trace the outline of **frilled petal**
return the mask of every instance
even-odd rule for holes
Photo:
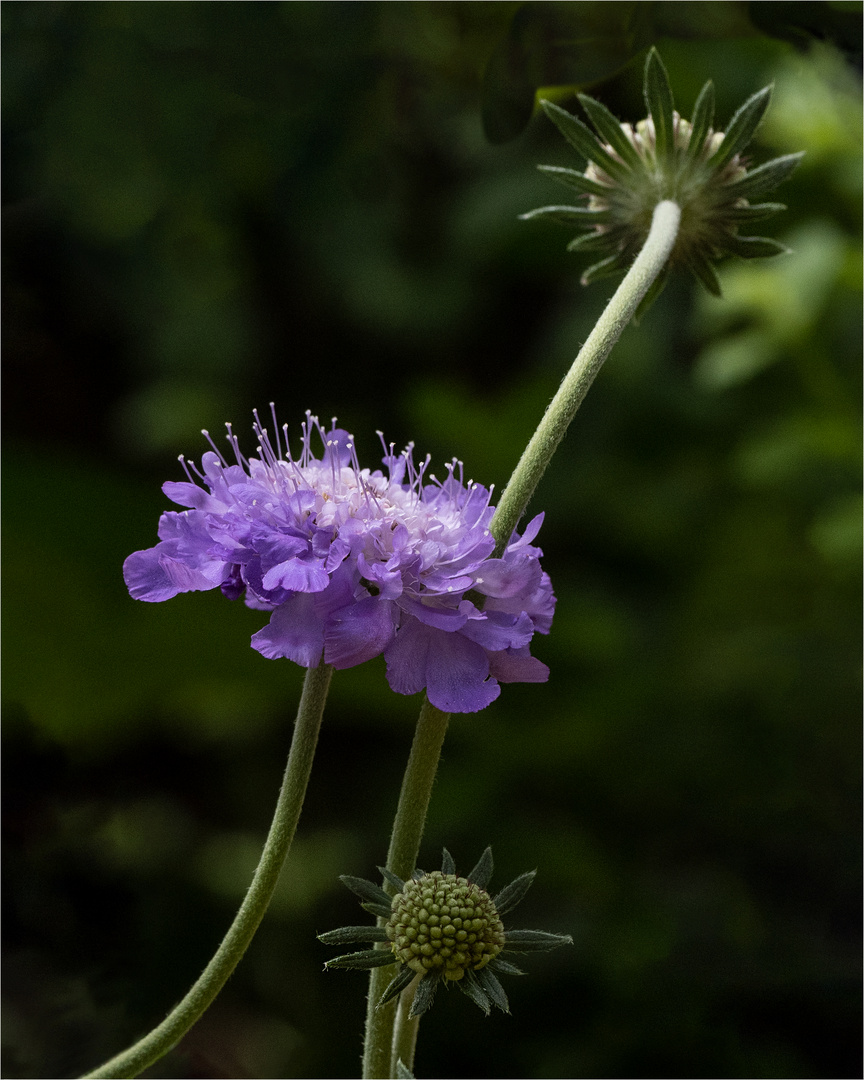
[[[230,575],[230,569],[222,558],[211,553],[213,545],[207,531],[207,516],[197,511],[187,511],[183,513],[167,512],[160,517],[158,532],[161,542],[153,548],[132,554],[124,563],[124,579],[133,598],[153,602],[160,602],[183,592],[207,590],[217,586]]]
[[[491,676],[505,683],[524,682],[538,683],[548,681],[549,673],[549,668],[536,658],[528,654],[528,648],[518,650],[508,650],[500,652],[492,652],[488,654]]]
[[[409,618],[400,628],[394,641],[385,652],[388,682],[395,692],[412,695],[425,687],[429,700],[435,707],[447,712],[476,712],[490,704],[501,693],[496,681],[488,679],[489,662],[483,649],[458,633],[446,633]]]
[[[388,683],[395,692],[409,696],[420,691],[426,686],[426,671],[429,643],[430,629],[414,619],[406,618],[398,629],[396,636],[385,652]]]
[[[266,590],[263,584],[261,564],[258,556],[254,555],[242,567],[242,574],[247,586],[247,602],[253,601],[250,606],[258,606],[258,602],[263,603],[268,610],[285,602],[293,594],[280,587],[270,590]]]
[[[525,606],[533,621],[536,631],[547,635],[550,630],[556,604],[556,600],[549,575],[543,572],[538,587],[527,601]]]
[[[262,583],[265,591],[280,587],[289,591],[312,593],[320,592],[327,588],[330,578],[321,561],[307,554],[301,557],[293,558],[281,563],[267,571],[263,576]]]
[[[350,545],[343,537],[337,537],[329,546],[324,555],[324,568],[328,574],[333,572],[350,554]]]
[[[489,661],[484,651],[476,644],[467,640],[462,634],[449,634],[433,631],[427,659],[427,697],[435,707],[446,712],[469,713],[478,711],[486,707],[500,695],[500,688],[497,682],[489,676]]]
[[[545,512],[541,512],[534,517],[526,526],[521,537],[511,542],[508,546],[508,551],[513,551],[528,546],[538,533],[545,517]]]
[[[530,617],[524,612],[517,614],[491,610],[480,613],[482,617],[468,620],[461,631],[463,635],[488,650],[495,651],[511,648],[519,648],[528,644],[534,632],[534,625]]]
[[[224,513],[236,500],[232,489],[238,485],[248,484],[248,478],[242,468],[238,466],[225,467],[214,452],[207,452],[202,459],[203,472],[210,492],[206,492],[196,484],[191,482],[166,482],[163,486],[163,492],[173,501],[179,504],[212,513]]]
[[[173,502],[179,505],[206,511],[225,508],[209,493],[192,482],[177,482],[167,481],[162,486],[163,493]]]
[[[523,611],[530,615],[536,632],[548,633],[550,628],[555,609],[556,601],[548,575],[542,572],[536,586],[532,591],[518,594],[513,597],[503,597],[491,596],[483,609],[488,613],[494,611],[508,612],[515,614]]]
[[[191,557],[205,557],[212,543],[208,528],[208,515],[194,510],[180,513],[170,511],[162,514],[158,524],[158,535],[160,540],[175,542],[177,553]]]
[[[150,602],[159,602],[169,599],[182,592],[210,590],[220,583],[222,564],[218,566],[220,577],[216,580],[189,566],[171,552],[173,542],[163,542],[153,548],[134,553],[125,560],[123,568],[124,579],[131,596],[135,599]]]
[[[451,595],[463,593],[474,585],[474,579],[469,576],[456,576],[451,574],[447,568],[438,572],[425,574],[423,578],[424,590],[429,594]]]
[[[325,645],[324,660],[338,669],[348,668],[364,662],[381,654],[393,638],[397,611],[392,603],[379,597],[370,597],[333,612],[327,620],[324,637]]]
[[[456,552],[446,552],[447,557],[442,557],[440,564],[442,571],[446,572],[455,577],[459,574],[466,574],[472,572],[490,556],[495,546],[494,538],[485,530],[474,529],[471,533],[463,537],[458,545]]]
[[[326,447],[325,454],[325,460],[331,461],[339,467],[344,467],[350,464],[351,457],[349,448],[353,445],[353,438],[347,430],[334,427],[326,433],[325,440]]]
[[[258,529],[251,542],[252,549],[261,557],[261,568],[265,573],[299,555],[305,555],[309,550],[309,539],[304,536],[298,536],[297,531],[290,533]]]
[[[537,559],[526,553],[514,553],[510,551],[504,559],[490,559],[483,563],[475,578],[475,589],[482,594],[503,598],[507,598],[522,594],[535,588],[540,583],[541,570]]]
[[[453,632],[460,629],[466,623],[466,615],[458,609],[443,606],[433,603],[424,603],[407,595],[403,595],[399,602],[401,608],[424,624],[449,632]]]
[[[295,532],[291,534],[280,532],[267,532],[254,536],[251,545],[261,558],[262,566],[267,571],[271,568],[309,552],[309,541],[307,537],[299,535]]]
[[[389,564],[369,562],[361,552],[358,561],[358,567],[361,577],[374,586],[380,596],[388,600],[395,600],[402,594],[403,588],[402,576],[398,568],[391,569]]]
[[[314,594],[297,593],[274,611],[267,627],[253,635],[251,640],[252,646],[268,659],[287,658],[306,668],[317,666],[321,659],[324,645],[324,619],[316,604]]]

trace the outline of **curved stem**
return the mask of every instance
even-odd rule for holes
[[[267,909],[292,842],[305,796],[333,668],[323,664],[307,671],[287,764],[272,824],[255,874],[237,915],[217,951],[202,974],[182,1000],[160,1024],[136,1043],[87,1075],[84,1080],[92,1078],[132,1078],[167,1053],[204,1013],[222,988],[247,949]]]
[[[410,878],[415,870],[433,785],[450,715],[435,708],[426,700],[422,706],[402,784],[387,857],[387,868],[403,879]],[[377,1004],[393,974],[384,967],[371,971],[364,1045],[363,1080],[388,1080],[391,1076],[391,1057],[393,1050],[393,1035],[397,1004],[394,999],[378,1009]],[[403,1063],[410,1069],[413,1063],[403,1057]],[[379,925],[384,925],[387,920],[379,919]],[[393,888],[386,886],[389,893]]]
[[[651,228],[643,248],[587,339],[530,441],[502,495],[489,528],[497,541],[495,555],[500,557],[565,432],[604,361],[648,291],[662,271],[675,244],[682,211],[673,201],[663,201],[655,208]],[[426,701],[421,711],[403,783],[386,866],[401,878],[409,878],[415,868],[436,770],[449,718]],[[418,1019],[409,1019],[411,986],[400,997],[398,1009],[396,1000],[376,1008],[391,975],[379,967],[371,972],[364,1049],[363,1080],[385,1080],[394,1076],[397,1060],[412,1069]]]
[[[506,547],[549,462],[606,358],[648,291],[663,269],[676,241],[681,214],[680,207],[672,201],[666,200],[659,203],[654,211],[651,228],[643,248],[624,278],[583,346],[522,455],[498,503],[490,528],[497,542],[495,555],[500,556]]]

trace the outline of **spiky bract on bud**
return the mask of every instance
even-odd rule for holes
[[[634,125],[619,122],[603,104],[582,93],[578,98],[597,133],[566,111],[544,99],[542,107],[571,145],[588,160],[584,171],[541,165],[539,169],[587,198],[582,206],[546,206],[522,215],[522,219],[549,218],[584,230],[567,248],[603,256],[582,274],[583,285],[628,268],[645,242],[656,205],[663,200],[674,200],[681,208],[680,230],[668,264],[688,268],[710,293],[721,294],[713,263],[727,254],[750,258],[780,254],[788,249],[771,238],[740,236],[740,227],[786,208],[780,203],[752,203],[788,177],[803,154],[782,156],[751,170],[741,153],[753,136],[770,102],[771,87],[758,91],[738,109],[723,132],[713,130],[714,98],[712,82],[706,83],[696,101],[691,122],[678,115],[666,71],[657,51],[652,48],[646,60],[644,94],[649,116]],[[658,295],[666,278],[664,273],[643,303],[643,309]]]
[[[383,868],[383,879],[396,891],[392,898],[379,886],[362,878],[342,877],[343,882],[362,899],[364,909],[379,916],[383,926],[348,927],[318,935],[325,944],[341,945],[351,942],[382,942],[382,947],[346,954],[328,962],[326,967],[367,969],[397,963],[399,968],[378,1004],[384,1004],[417,980],[411,1015],[417,1017],[431,1007],[437,985],[454,983],[488,1015],[493,1005],[509,1013],[508,998],[496,974],[523,974],[503,957],[509,952],[547,950],[572,942],[572,937],[539,931],[505,931],[500,916],[513,908],[524,896],[534,879],[534,871],[521,875],[493,898],[486,890],[493,868],[491,849],[487,848],[469,876],[458,877],[452,857],[445,848],[441,870],[427,873],[418,869],[407,883]]]

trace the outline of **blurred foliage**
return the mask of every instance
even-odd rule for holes
[[[375,428],[441,462],[457,454],[472,478],[501,486],[609,291],[583,288],[556,230],[517,222],[515,215],[549,198],[536,162],[572,164],[570,152],[542,116],[504,145],[483,138],[490,83],[515,100],[522,75],[502,70],[498,59],[532,19],[580,23],[587,8],[651,25],[650,37],[608,35],[616,63],[543,80],[585,84],[624,120],[640,118],[643,47],[657,39],[685,114],[707,77],[716,83],[720,118],[769,80],[776,90],[755,159],[806,149],[805,161],[780,195],[791,207],[772,228],[795,253],[765,264],[725,264],[721,302],[674,281],[641,326],[627,331],[586,402],[535,500],[547,513],[541,540],[560,602],[552,634],[535,648],[553,671],[547,686],[510,686],[488,711],[452,721],[423,848],[430,865],[446,843],[461,864],[491,842],[501,882],[538,866],[522,921],[576,937],[577,948],[537,958],[511,992],[513,1015],[484,1018],[448,994],[421,1028],[418,1076],[849,1077],[858,1076],[861,162],[860,81],[849,41],[861,4],[699,4],[700,33],[681,31],[697,4],[325,3],[17,3],[4,6],[5,618],[6,1077],[77,1076],[155,1023],[196,977],[231,918],[270,820],[303,672],[264,660],[247,645],[263,617],[208,593],[145,606],[128,599],[119,570],[126,554],[154,543],[162,480],[181,478],[176,453],[201,456],[200,429],[233,420],[238,431],[271,399],[294,429],[307,406],[355,431],[363,461],[379,458]],[[282,889],[251,950],[214,1008],[151,1077],[355,1076],[365,1001],[355,980],[320,973],[324,955],[314,933],[355,919],[337,874],[371,875],[381,861],[419,702],[388,693],[379,661],[336,677],[306,807]]]
[[[504,142],[521,134],[531,118],[536,92],[540,87],[588,86],[615,76],[639,53],[666,38],[692,41],[754,36],[762,33],[804,46],[813,40],[829,41],[861,63],[861,4],[834,2],[709,2],[643,2],[639,0],[611,3],[594,0],[563,2],[541,0],[519,6],[506,37],[496,49],[485,72],[483,111],[484,129],[491,142]]]

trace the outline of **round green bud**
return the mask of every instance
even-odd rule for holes
[[[503,949],[505,941],[503,924],[489,894],[465,878],[435,870],[419,879],[410,879],[392,901],[392,912],[385,929],[397,959],[419,973],[439,971],[446,980],[457,981],[463,978],[466,970],[480,970]],[[457,939],[460,947],[454,950]]]

